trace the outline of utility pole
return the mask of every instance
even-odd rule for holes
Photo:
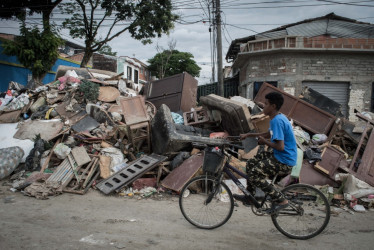
[[[222,58],[222,46],[221,27],[221,23],[220,4],[220,0],[216,0],[216,15],[217,35],[217,63],[218,83],[218,92],[220,96],[224,97],[224,85],[222,67],[223,67]]]
[[[210,35],[210,40],[212,48],[211,49],[212,68],[212,83],[214,83],[216,78],[215,70],[216,66],[216,59],[215,61],[216,55],[216,22],[215,18],[216,17],[212,18],[212,27],[209,27]],[[215,0],[212,0],[212,15],[214,15],[215,7]],[[210,14],[210,10],[209,13],[209,20],[211,20]]]

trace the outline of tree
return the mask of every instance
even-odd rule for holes
[[[57,50],[62,41],[50,25],[50,18],[52,11],[62,0],[35,0],[31,1],[25,0],[6,0],[1,3],[2,10],[0,12],[0,18],[5,19],[16,17],[20,20],[20,36],[16,37],[14,42],[12,41],[6,41],[3,45],[5,54],[18,56],[17,57],[20,63],[31,70],[34,82],[38,85],[42,84],[42,80],[46,74],[51,68],[58,57],[58,53]],[[39,30],[36,26],[30,28],[26,26],[26,15],[32,15],[34,12],[42,15],[43,30]]]
[[[117,52],[112,51],[112,49],[109,45],[105,44],[105,45],[101,47],[101,48],[98,52],[102,54],[113,56],[116,56],[117,54]]]
[[[80,67],[85,67],[94,52],[99,51],[103,46],[116,37],[127,31],[128,31],[134,39],[141,40],[144,44],[151,42],[150,38],[159,37],[174,27],[173,23],[179,16],[172,14],[172,7],[171,0],[145,0],[123,1],[101,0],[74,0],[73,2],[63,3],[61,9],[63,13],[73,15],[64,21],[63,27],[70,30],[70,35],[74,38],[85,39],[85,53]],[[108,28],[103,37],[98,36],[104,28]]]
[[[193,59],[194,58],[192,54],[188,52],[181,52],[177,50],[170,51],[166,50],[161,53],[157,53],[154,57],[148,60],[149,65],[148,68],[151,72],[152,75],[157,75],[160,79],[180,73],[187,72],[195,77],[199,77],[201,68],[199,67]],[[170,55],[168,62],[164,65],[165,58],[166,58]],[[164,67],[164,74],[162,74],[162,67]]]
[[[52,67],[58,57],[58,48],[62,41],[53,31],[48,29],[41,31],[37,28],[28,29],[23,22],[20,31],[21,35],[16,37],[14,41],[5,41],[3,44],[5,54],[10,55],[15,55],[22,65],[31,70],[32,74],[32,78],[36,86],[37,85],[41,85],[43,79],[46,74]],[[37,87],[32,85],[31,84],[30,88]]]

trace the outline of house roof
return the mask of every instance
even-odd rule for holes
[[[356,20],[336,15],[332,13],[327,14],[327,15],[315,18],[309,19],[294,23],[281,26],[277,28],[257,34],[233,40],[226,55],[226,60],[234,59],[240,51],[240,44],[246,43],[249,41],[261,39],[269,39],[287,36],[296,36],[311,37],[323,35],[328,35],[332,37],[345,38],[347,37],[352,38],[374,38],[374,25],[369,23],[360,22]]]

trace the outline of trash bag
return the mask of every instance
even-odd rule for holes
[[[309,133],[308,133],[298,126],[293,129],[295,137],[301,144],[306,143],[304,144],[309,144],[310,140],[310,136]]]
[[[327,136],[324,134],[316,134],[312,136],[312,142],[315,144],[321,144],[327,141]]]
[[[309,147],[309,149],[308,147],[304,153],[304,159],[307,159],[310,163],[323,160],[322,159],[321,156],[321,150],[319,148]]]
[[[0,160],[1,158],[0,165],[0,180],[10,175],[18,166],[21,161],[24,154],[24,152],[21,147],[16,146],[15,147],[11,147],[2,149],[0,149]]]
[[[42,155],[45,150],[45,144],[46,142],[42,139],[37,139],[34,144],[34,148],[31,150],[29,154],[26,158],[25,165],[25,169],[28,171],[37,171],[41,169],[41,167],[40,163]]]
[[[62,160],[66,158],[69,154],[71,152],[71,148],[67,146],[63,143],[60,143],[55,147],[54,152],[58,158]]]
[[[174,158],[171,162],[170,165],[172,169],[170,170],[173,170],[182,164],[184,160],[188,159],[190,157],[190,153],[188,152],[183,152],[185,151],[181,152],[176,156]]]
[[[181,117],[181,115],[177,113],[171,112],[174,123],[179,124],[184,124],[184,120],[182,115]]]

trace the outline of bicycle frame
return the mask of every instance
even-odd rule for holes
[[[263,204],[258,202],[255,198],[243,185],[239,180],[231,171],[232,171],[238,174],[244,178],[247,179],[247,175],[237,169],[229,164],[230,163],[226,162],[223,168],[223,172],[227,174],[229,177],[239,188],[251,201],[256,208],[258,208],[262,207]]]

